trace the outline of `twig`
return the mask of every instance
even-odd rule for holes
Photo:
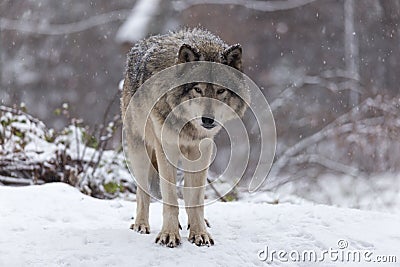
[[[108,126],[107,123],[107,119],[112,107],[113,103],[117,100],[120,93],[118,90],[117,90],[110,102],[108,104],[106,108],[105,112],[103,116],[103,124],[101,125],[99,137],[99,143],[100,141],[99,148],[98,157],[92,171],[93,176],[101,160],[103,153],[106,148],[108,141],[112,136],[112,134],[108,134],[107,136],[103,136],[105,130]],[[119,115],[118,115],[114,117],[114,119],[110,122],[115,125],[116,123],[119,119]]]
[[[207,181],[210,186],[213,190],[219,199],[221,199],[222,202],[228,202],[224,196],[222,196],[214,186],[212,183],[212,182],[207,176]]]
[[[91,137],[94,136],[94,135],[97,130],[98,125],[95,125],[93,129],[85,142],[85,143],[82,153],[81,158],[78,160],[83,161],[84,156],[86,152],[86,150],[89,144]]]
[[[101,160],[104,150],[105,150],[109,140],[112,138],[113,134],[111,133],[108,134],[108,135],[100,137],[100,147],[98,155],[98,157],[92,171],[92,175],[94,174]],[[116,124],[116,122],[120,120],[120,116],[118,115],[116,115],[111,123]],[[105,127],[104,124],[103,127]]]
[[[77,154],[76,158],[79,159],[80,157],[80,144],[78,134],[78,129],[77,120],[75,119],[73,119],[73,122],[75,129],[74,128],[75,134],[76,144]]]

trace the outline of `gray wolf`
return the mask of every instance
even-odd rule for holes
[[[175,107],[187,100],[204,98],[221,101],[231,107],[241,118],[247,107],[245,101],[229,89],[209,83],[190,83],[176,88],[168,92],[155,104],[148,101],[144,92],[139,106],[130,123],[124,123],[124,127],[129,129],[131,138],[127,142],[129,152],[127,158],[138,185],[137,194],[137,209],[135,221],[131,228],[140,233],[146,234],[150,233],[149,220],[149,211],[150,197],[148,188],[153,177],[161,177],[160,186],[163,203],[163,223],[161,231],[156,238],[156,242],[170,247],[176,247],[182,242],[179,232],[180,228],[178,217],[179,210],[176,183],[176,174],[177,170],[175,163],[179,162],[179,155],[183,154],[188,160],[196,160],[200,155],[200,142],[205,138],[213,138],[221,128],[221,124],[232,119],[211,102],[204,101],[196,102],[192,105],[182,107],[172,112]],[[183,30],[163,35],[153,36],[141,41],[134,45],[128,55],[126,71],[122,94],[121,103],[122,117],[126,115],[129,102],[140,86],[153,75],[167,68],[178,64],[196,61],[205,61],[221,63],[242,71],[242,47],[238,44],[229,46],[218,37],[206,30],[196,28]],[[183,193],[190,231],[188,240],[199,246],[205,245],[209,246],[214,244],[214,240],[206,229],[206,225],[204,217],[204,187],[206,183],[207,168],[196,172],[184,171],[184,186]],[[171,157],[167,158],[164,149],[161,145],[161,130],[164,126],[163,138],[170,142],[172,151],[178,144],[172,144],[179,134],[179,150]],[[143,119],[144,111],[154,105],[147,122],[145,135],[135,126],[135,122]],[[204,156],[209,162],[211,157],[213,145],[202,143]],[[178,134],[173,122],[183,120],[187,122]],[[145,152],[138,144],[145,142]],[[152,162],[144,160],[144,156],[150,158]],[[166,120],[168,115],[172,116],[172,120]]]

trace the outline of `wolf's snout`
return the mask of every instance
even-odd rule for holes
[[[207,129],[211,129],[215,127],[217,125],[213,122],[215,122],[213,117],[211,116],[206,116],[208,117],[203,117],[201,118],[202,122],[202,126]]]

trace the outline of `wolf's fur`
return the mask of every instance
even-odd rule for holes
[[[137,212],[135,222],[131,228],[141,233],[149,233],[149,209],[150,197],[147,193],[150,179],[157,176],[156,169],[162,179],[160,179],[161,194],[163,199],[163,224],[162,229],[155,241],[171,247],[177,246],[180,242],[178,214],[179,210],[178,205],[176,187],[176,165],[179,159],[179,151],[189,160],[197,160],[200,155],[199,147],[201,139],[208,138],[213,138],[220,129],[220,124],[211,129],[206,129],[200,120],[190,120],[196,117],[215,118],[216,121],[223,122],[230,120],[225,114],[210,102],[200,102],[188,108],[183,107],[171,113],[173,109],[186,100],[204,97],[222,101],[232,108],[239,116],[243,115],[246,109],[246,103],[234,93],[219,86],[205,83],[192,83],[177,88],[166,93],[154,106],[146,125],[146,136],[135,126],[135,122],[143,120],[144,112],[154,104],[147,101],[146,92],[142,92],[140,105],[129,124],[125,123],[124,127],[129,131],[131,137],[128,141],[128,158],[138,184],[137,195]],[[141,85],[155,73],[177,64],[195,61],[206,61],[222,63],[242,71],[241,55],[242,51],[240,45],[228,46],[219,38],[207,31],[199,29],[191,29],[165,35],[154,36],[141,41],[134,46],[128,55],[127,66],[121,102],[122,115],[125,116],[130,99]],[[206,182],[207,169],[196,172],[185,172],[184,177],[185,186],[183,192],[190,229],[189,240],[198,245],[212,245],[214,241],[206,230],[204,218],[204,186]],[[179,150],[167,159],[161,144],[160,132],[164,124],[164,130],[163,137],[170,143],[172,151],[176,147],[173,143],[179,134]],[[212,144],[204,146],[203,156],[209,161],[212,153]],[[183,121],[188,121],[178,134],[173,122]],[[153,166],[144,166],[145,157],[150,157]],[[145,142],[147,151],[143,151],[139,144]],[[168,115],[172,116],[172,120],[166,120]]]

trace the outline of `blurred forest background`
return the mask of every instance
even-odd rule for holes
[[[0,0],[0,105],[11,106],[24,103],[29,113],[43,121],[51,128],[61,129],[70,123],[69,118],[82,118],[85,124],[92,128],[104,122],[104,113],[111,102],[109,116],[119,113],[118,84],[123,77],[126,53],[136,41],[149,35],[164,33],[184,27],[203,27],[218,35],[229,44],[240,43],[243,48],[245,72],[262,90],[270,104],[276,121],[278,142],[275,162],[264,188],[277,190],[283,188],[292,194],[326,203],[338,204],[338,194],[357,197],[368,196],[368,204],[351,201],[345,205],[371,206],[377,197],[387,206],[399,201],[400,141],[400,96],[399,92],[400,54],[400,0],[285,0],[281,1],[243,0],[152,0],[88,1],[66,0],[61,1],[43,0]],[[62,107],[63,103],[69,103],[67,119],[54,111]],[[107,146],[119,147],[119,131]],[[224,158],[218,157],[214,168],[217,172],[224,164]],[[258,131],[249,131],[252,143],[257,144]],[[254,167],[258,159],[255,147],[249,166]],[[223,150],[225,138],[218,138]],[[334,184],[340,184],[341,189],[333,190]],[[254,126],[247,122],[249,129]]]

